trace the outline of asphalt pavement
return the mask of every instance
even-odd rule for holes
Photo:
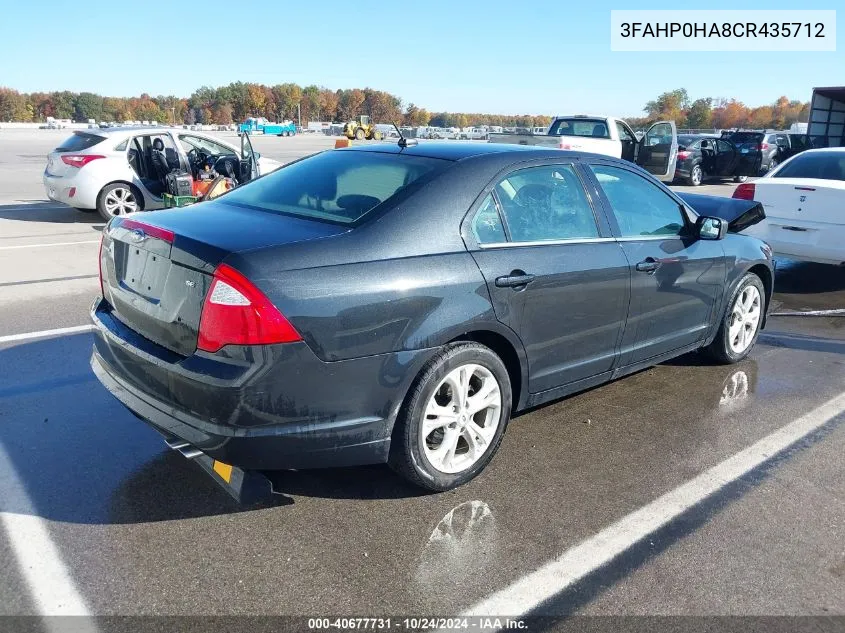
[[[773,316],[750,358],[734,366],[710,366],[695,353],[514,418],[498,454],[483,475],[457,491],[424,495],[382,467],[272,473],[275,499],[256,506],[239,506],[196,465],[165,447],[159,435],[136,419],[102,388],[90,371],[91,334],[74,330],[36,337],[30,333],[85,326],[89,304],[99,291],[96,258],[101,219],[46,201],[40,179],[46,152],[66,135],[66,131],[0,132],[0,562],[0,615],[81,613],[103,615],[455,615],[533,578],[535,572],[638,512],[648,514],[655,500],[765,442],[799,420],[811,420],[813,430],[650,531],[631,536],[620,555],[605,563],[588,563],[577,581],[536,587],[553,597],[532,608],[533,614],[748,616],[845,616],[845,426],[840,408],[819,408],[845,393],[845,316]],[[779,261],[773,309],[779,313],[845,308],[845,269]],[[302,136],[293,138],[254,138],[257,152],[285,162],[334,145],[328,137]],[[697,192],[730,195],[732,183],[698,187]]]

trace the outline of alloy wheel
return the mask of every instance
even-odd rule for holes
[[[427,405],[420,427],[420,443],[429,462],[438,471],[449,474],[459,473],[467,470],[481,458],[491,446],[501,420],[502,400],[500,385],[491,371],[479,364],[465,364],[451,371],[437,386]]]
[[[117,187],[109,191],[104,198],[103,204],[109,215],[116,216],[123,215],[134,212],[138,210],[138,205],[134,195],[130,189],[122,187]]]
[[[702,175],[703,177],[701,166],[697,165],[693,167],[691,175],[691,180],[693,185],[696,186],[700,185],[702,181]]]
[[[738,355],[746,351],[753,341],[760,323],[762,301],[760,293],[757,287],[753,285],[748,285],[740,293],[736,299],[731,313],[728,331],[728,340],[731,350]]]

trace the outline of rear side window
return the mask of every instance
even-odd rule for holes
[[[432,176],[449,165],[452,161],[402,154],[350,151],[327,151],[312,157],[296,162],[234,190],[226,195],[225,202],[258,210],[350,225],[363,221],[365,215],[415,182]]]
[[[598,230],[593,212],[582,185],[570,164],[527,168],[512,173],[499,182],[495,189],[513,242],[528,242],[587,239],[598,237]]]
[[[65,140],[61,145],[57,147],[55,151],[62,152],[76,152],[84,150],[94,146],[105,140],[105,138],[101,136],[85,133],[78,132]]]
[[[478,210],[473,220],[472,227],[473,232],[479,244],[492,244],[506,242],[506,237],[497,206],[492,194],[488,194],[481,206]]]
[[[845,152],[812,152],[798,155],[784,165],[770,177],[775,178],[807,178],[845,181]]]
[[[554,121],[548,133],[549,135],[591,137],[602,138],[610,138],[609,131],[605,120],[599,119],[558,119]]]

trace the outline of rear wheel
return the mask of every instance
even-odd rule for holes
[[[697,186],[701,185],[703,177],[703,173],[702,169],[700,165],[694,165],[690,172],[690,176],[686,179],[688,184],[692,186]]]
[[[779,161],[775,158],[773,158],[770,163],[770,165],[767,171],[768,172],[770,172],[777,168],[778,164],[779,166]]]
[[[109,220],[115,217],[141,210],[140,197],[132,186],[122,183],[113,183],[108,185],[101,191],[97,201],[97,210],[104,219]]]
[[[498,449],[510,416],[512,394],[508,373],[500,358],[491,349],[476,343],[458,343],[447,347],[426,364],[417,379],[397,420],[392,439],[389,463],[394,470],[414,484],[433,491],[449,490],[470,481],[484,469]]]
[[[731,297],[714,341],[704,349],[705,353],[718,362],[724,364],[737,363],[749,354],[758,337],[762,320],[766,310],[765,290],[761,279],[753,273],[747,273],[742,279]]]
[[[357,128],[354,134],[355,138],[355,139],[360,141],[365,139],[365,133],[363,129],[361,128]]]

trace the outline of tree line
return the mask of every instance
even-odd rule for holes
[[[722,129],[739,128],[766,129],[788,129],[794,122],[807,122],[809,117],[810,104],[782,96],[770,105],[750,107],[735,99],[725,99],[701,98],[691,101],[686,90],[681,88],[663,93],[644,107],[645,117],[627,120],[632,126],[643,127],[657,120],[674,120],[679,129]]]
[[[431,112],[412,103],[406,104],[398,97],[387,92],[368,88],[360,88],[334,90],[314,85],[302,87],[292,82],[270,86],[253,83],[236,82],[220,87],[203,86],[187,98],[172,96],[106,97],[90,92],[73,93],[68,91],[23,93],[0,86],[0,121],[43,122],[49,117],[61,119],[108,121],[147,120],[163,123],[228,125],[253,116],[262,116],[272,120],[294,120],[304,125],[312,121],[344,122],[366,114],[376,123],[394,122],[414,126],[459,127],[486,125],[529,127],[548,125],[553,117],[542,115],[508,115],[473,113]],[[680,129],[732,128],[739,127],[784,129],[797,121],[807,121],[810,104],[782,97],[772,104],[752,108],[734,99],[701,98],[691,101],[685,89],[676,89],[662,94],[644,106],[645,117],[627,119],[633,127],[642,127],[656,120],[674,120]]]
[[[21,93],[13,89],[0,87],[0,121],[43,122],[49,117],[61,119],[108,121],[148,120],[162,123],[227,125],[242,121],[251,116],[262,116],[272,120],[294,120],[304,125],[312,121],[344,122],[366,114],[375,122],[383,123],[394,122],[415,126],[464,127],[472,125],[533,126],[548,125],[552,117],[531,115],[522,116],[468,113],[430,112],[412,103],[405,105],[400,98],[385,91],[363,88],[333,90],[313,85],[302,87],[292,82],[270,86],[252,83],[235,82],[218,88],[203,86],[187,98],[160,95],[154,97],[147,94],[129,98],[105,97],[89,92],[74,93],[67,91],[43,93]]]

